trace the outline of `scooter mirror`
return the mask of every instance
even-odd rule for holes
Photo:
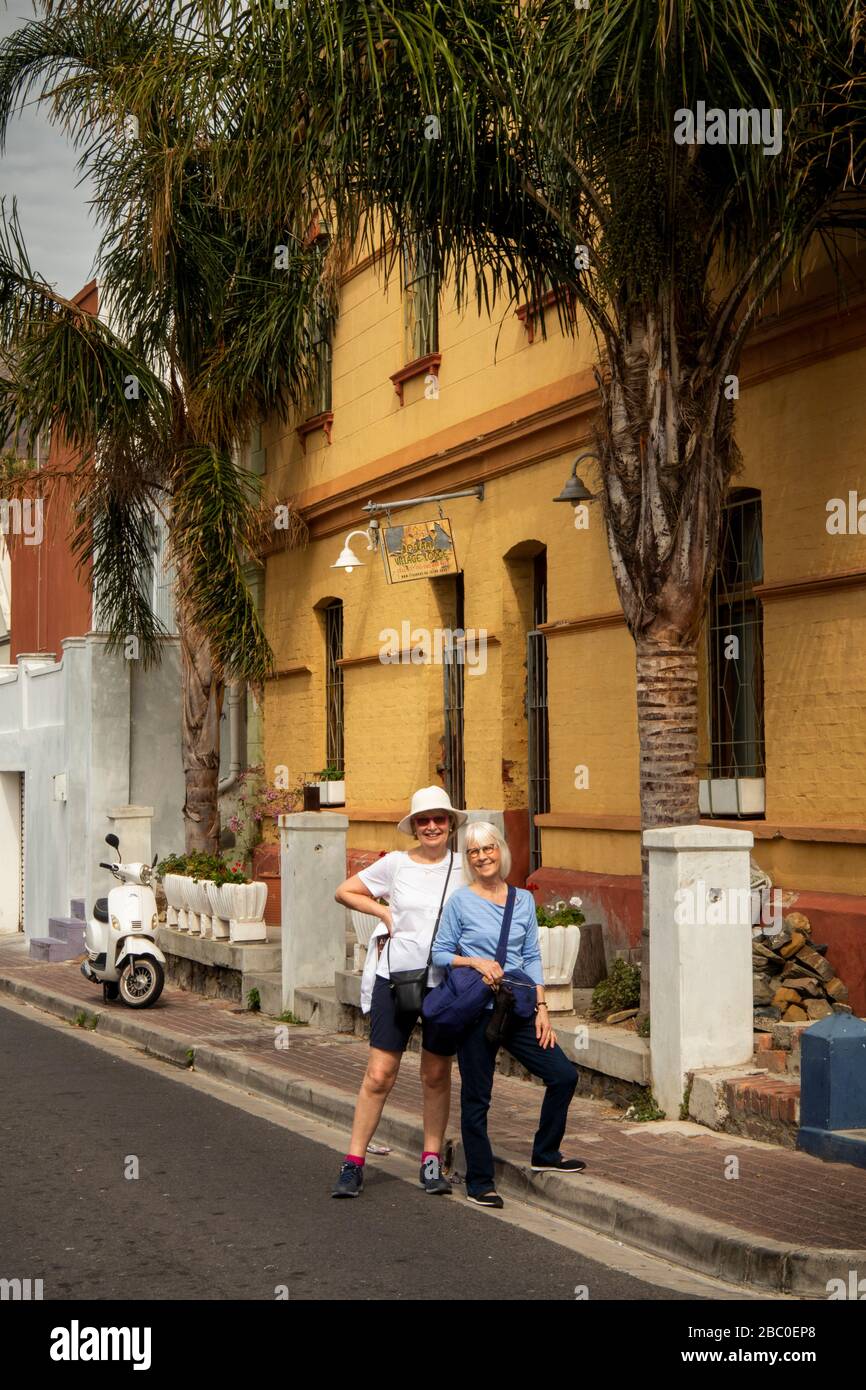
[[[116,834],[110,833],[105,836],[105,842],[117,851],[119,848],[119,840]]]
[[[158,861],[159,856],[157,851],[154,855],[151,867],[154,868]]]

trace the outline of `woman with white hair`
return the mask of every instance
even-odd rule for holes
[[[371,1015],[369,1060],[356,1105],[349,1146],[332,1197],[358,1197],[363,1187],[365,1155],[399,1071],[401,1059],[420,1014],[420,1000],[444,975],[430,964],[431,945],[446,901],[465,882],[460,858],[449,847],[452,834],[469,819],[465,810],[454,808],[446,791],[433,785],[413,793],[409,813],[397,824],[400,832],[414,837],[418,843],[408,851],[393,851],[346,880],[336,891],[337,902],[382,919],[368,947],[368,960],[362,984],[362,1008]],[[423,1020],[420,1074],[423,1093],[424,1136],[419,1184],[430,1195],[448,1195],[452,1185],[441,1174],[441,1153],[450,1107],[451,1070],[457,1043],[427,1019]],[[406,993],[417,1000],[406,1008]],[[386,949],[378,951],[381,938]]]
[[[483,1206],[501,1208],[504,1202],[495,1189],[493,1154],[486,1130],[497,1050],[501,1045],[546,1086],[538,1129],[533,1140],[531,1167],[533,1172],[577,1173],[585,1168],[583,1160],[563,1158],[560,1148],[578,1072],[556,1042],[544,997],[543,975],[534,898],[527,890],[509,887],[506,880],[511,867],[511,855],[504,837],[492,823],[476,822],[467,827],[463,855],[467,884],[448,900],[433,947],[433,961],[437,966],[476,970],[496,993],[507,972],[518,971],[535,984],[534,1013],[520,1018],[515,1008],[503,1029],[498,1018],[493,1021],[494,996],[462,1036],[457,1054],[461,1078],[461,1129],[467,1169],[466,1184],[468,1200]],[[509,904],[512,909],[505,942],[502,938]]]

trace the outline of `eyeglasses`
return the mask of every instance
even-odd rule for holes
[[[493,843],[482,847],[469,848],[466,852],[468,858],[474,859],[480,856],[491,857],[499,852],[499,847]]]
[[[448,824],[449,818],[447,814],[436,814],[432,815],[416,814],[412,819],[419,825],[423,825],[430,823],[439,826]]]

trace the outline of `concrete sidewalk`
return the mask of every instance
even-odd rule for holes
[[[607,1102],[577,1098],[572,1104],[564,1152],[586,1159],[588,1170],[581,1176],[531,1175],[527,1164],[542,1094],[536,1085],[496,1075],[489,1128],[499,1166],[498,1184],[503,1195],[513,1194],[593,1230],[708,1275],[765,1291],[827,1298],[827,1280],[841,1277],[847,1286],[850,1269],[866,1275],[866,1171],[821,1162],[806,1155],[728,1135],[716,1135],[692,1123],[633,1124]],[[0,992],[78,1024],[120,1038],[158,1058],[216,1077],[337,1125],[348,1136],[355,1098],[366,1063],[367,1043],[353,1036],[282,1025],[221,1000],[209,1000],[167,986],[156,1008],[140,1012],[101,1003],[101,992],[82,978],[77,962],[45,964],[26,957],[21,936],[0,938]],[[417,1054],[408,1053],[376,1138],[410,1154],[419,1152],[421,1099]],[[450,1133],[459,1136],[459,1079],[456,1068]],[[454,1167],[459,1174],[462,1161],[458,1145]],[[387,1165],[387,1157],[370,1161]]]

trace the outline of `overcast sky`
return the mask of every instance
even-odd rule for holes
[[[19,216],[31,264],[64,296],[73,296],[92,276],[93,261],[99,237],[87,203],[92,195],[87,182],[78,184],[77,155],[57,127],[50,125],[41,105],[34,101],[10,127],[5,151],[0,160],[0,193],[6,200],[7,211],[11,211],[12,196],[17,198]],[[34,17],[29,0],[0,0],[0,38],[4,38],[23,22]]]

